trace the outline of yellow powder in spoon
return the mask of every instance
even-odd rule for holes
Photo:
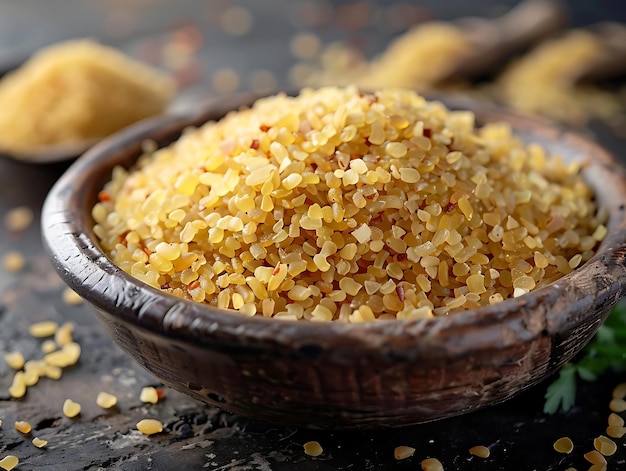
[[[49,146],[58,144],[69,145],[102,138],[136,121],[163,112],[176,90],[173,81],[152,68],[131,59],[116,50],[88,40],[74,40],[50,46],[37,53],[21,67],[4,77],[0,82],[0,149],[15,155],[25,155]]]

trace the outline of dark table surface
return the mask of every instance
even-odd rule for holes
[[[165,398],[155,405],[143,405],[138,398],[142,387],[160,384],[136,364],[105,336],[88,305],[68,305],[61,296],[65,287],[54,272],[40,242],[38,215],[47,191],[69,164],[31,165],[0,157],[0,219],[12,208],[25,205],[35,213],[35,222],[23,233],[13,233],[0,224],[0,257],[14,249],[24,254],[27,264],[19,274],[0,271],[0,353],[19,349],[27,359],[41,357],[41,341],[29,336],[28,325],[40,320],[71,321],[76,325],[75,338],[84,350],[77,366],[66,369],[60,381],[43,379],[21,400],[11,399],[7,391],[13,377],[8,367],[0,360],[0,459],[9,453],[20,457],[19,469],[99,470],[103,469],[314,470],[355,470],[420,469],[420,460],[436,456],[448,470],[543,470],[588,469],[582,454],[593,449],[593,438],[605,433],[611,391],[626,375],[610,374],[593,383],[580,383],[577,404],[570,412],[547,416],[542,411],[547,381],[523,393],[508,402],[456,418],[400,429],[348,432],[306,430],[250,421],[202,404],[171,390],[165,390]],[[0,4],[0,61],[21,57],[28,51],[54,41],[75,36],[93,35],[137,54],[145,45],[161,41],[182,25],[192,25],[203,33],[204,40],[195,57],[196,71],[177,104],[183,107],[200,96],[212,96],[218,92],[211,88],[212,74],[224,67],[232,68],[241,76],[240,89],[250,89],[249,75],[260,68],[274,72],[278,86],[288,86],[288,69],[294,63],[285,40],[301,29],[311,29],[329,40],[351,34],[324,22],[314,26],[293,18],[294,5],[307,3],[273,0],[238,3],[253,12],[254,23],[248,36],[234,38],[214,29],[214,9],[230,7],[234,2],[167,1],[5,0]],[[470,14],[497,14],[513,2],[433,2],[423,2],[423,15],[447,18]],[[572,2],[575,25],[623,14],[606,2]],[[597,140],[626,159],[626,142],[618,140],[604,125],[593,126]],[[135,423],[147,417],[160,419],[165,425],[165,432],[148,438],[136,430]],[[393,28],[372,28],[368,52],[380,50],[387,39],[400,31]],[[105,412],[94,403],[99,391],[110,391],[120,398],[117,407]],[[617,439],[618,450],[609,460],[609,469],[626,469],[626,439]],[[74,420],[62,416],[62,404],[67,397],[82,404],[82,414]],[[561,436],[571,436],[576,448],[569,456],[556,453],[551,446]],[[319,441],[325,452],[315,459],[304,454],[302,445],[309,440]],[[400,444],[416,448],[414,457],[396,462],[392,451]],[[469,447],[485,444],[492,453],[486,460],[469,455]],[[13,429],[15,420],[28,420],[34,428],[28,438]],[[48,440],[47,448],[37,449],[30,442],[35,436]],[[389,8],[393,2],[363,2],[379,9]]]

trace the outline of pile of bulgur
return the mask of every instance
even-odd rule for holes
[[[280,95],[259,100],[251,109],[236,112],[184,134],[174,145],[145,154],[131,171],[116,167],[93,210],[94,231],[112,260],[137,279],[177,296],[244,313],[284,319],[355,322],[379,319],[409,319],[443,315],[516,297],[560,278],[589,259],[606,232],[603,213],[596,210],[592,193],[579,175],[582,164],[571,164],[547,154],[539,145],[522,143],[505,123],[488,124],[477,129],[471,112],[451,111],[408,90],[388,89],[365,95],[353,87],[304,89],[297,98]]]

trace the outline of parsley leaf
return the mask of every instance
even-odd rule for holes
[[[544,413],[553,414],[560,410],[567,411],[574,405],[576,396],[576,382],[577,376],[586,381],[593,381],[609,370],[619,371],[626,370],[626,303],[621,303],[614,307],[604,324],[600,328],[592,340],[583,350],[580,359],[576,362],[571,362],[565,365],[559,372],[559,376],[547,389],[545,396]]]
[[[576,394],[576,367],[571,364],[567,364],[559,371],[559,378],[548,387],[545,397],[546,401],[544,405],[544,413],[553,414],[561,408],[564,410],[570,409],[574,405]]]

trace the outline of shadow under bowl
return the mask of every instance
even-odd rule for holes
[[[584,177],[595,192],[598,205],[608,211],[608,233],[592,260],[551,285],[501,303],[443,317],[421,320],[385,321],[361,324],[295,322],[243,316],[175,297],[145,285],[115,266],[100,249],[92,228],[91,210],[104,183],[109,180],[114,165],[131,166],[141,153],[141,143],[149,138],[162,147],[177,139],[185,128],[218,119],[230,111],[252,103],[255,97],[243,96],[209,103],[186,116],[158,118],[139,123],[99,143],[72,165],[49,193],[43,209],[43,237],[54,266],[66,283],[96,308],[97,314],[114,340],[163,383],[196,399],[250,418],[316,428],[359,428],[408,425],[456,415],[504,401],[537,383],[573,357],[590,340],[614,304],[626,293],[626,179],[623,167],[603,149],[583,137],[565,132],[545,122],[465,100],[443,98],[451,109],[467,108],[477,114],[477,122],[509,121],[520,139],[541,144],[551,154],[559,154],[569,161],[585,160]]]

